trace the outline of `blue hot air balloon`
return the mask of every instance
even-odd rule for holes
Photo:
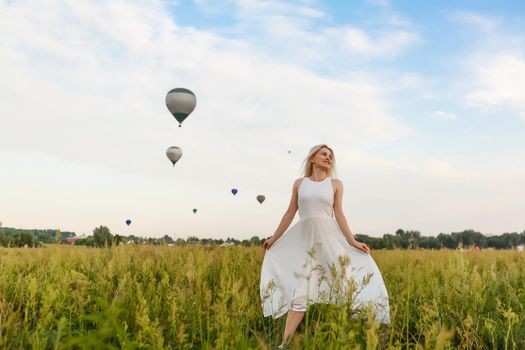
[[[236,188],[232,188],[234,189],[231,189],[232,194],[235,195],[236,195],[238,191]]]
[[[195,215],[197,213],[197,209],[195,208],[192,210]]]
[[[129,219],[128,219],[124,222],[129,226],[130,225],[132,221]]]

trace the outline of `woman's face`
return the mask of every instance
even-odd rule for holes
[[[332,154],[330,150],[324,147],[315,153],[315,154],[312,159],[314,166],[325,169],[330,169],[332,166],[333,158]]]

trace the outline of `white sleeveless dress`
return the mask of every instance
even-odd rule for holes
[[[333,216],[334,195],[331,176],[320,182],[316,182],[304,177],[298,191],[298,208],[300,220],[279,238],[265,254],[261,270],[260,291],[264,316],[280,317],[290,309],[304,312],[309,304],[318,303],[327,303],[340,304],[351,299],[353,307],[358,308],[373,304],[375,311],[375,319],[382,323],[390,323],[390,315],[388,294],[379,269],[371,256],[355,248],[348,243]]]

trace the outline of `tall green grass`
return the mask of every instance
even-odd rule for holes
[[[280,343],[284,324],[284,317],[277,320],[262,317],[259,299],[259,273],[264,251],[260,248],[187,246],[180,247],[124,246],[102,249],[79,247],[48,246],[34,249],[0,249],[0,347],[25,349],[106,348],[143,349],[149,348],[203,349],[271,349]],[[290,348],[327,349],[374,349],[378,348],[413,349],[525,349],[525,254],[512,251],[489,251],[460,253],[455,251],[374,251],[373,255],[381,270],[391,298],[391,326],[375,324],[366,309],[356,313],[350,306],[315,305],[310,308],[292,343]]]

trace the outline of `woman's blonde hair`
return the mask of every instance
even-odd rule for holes
[[[328,145],[324,144],[320,144],[311,148],[309,152],[308,151],[308,155],[303,162],[304,167],[303,168],[303,176],[305,177],[309,177],[312,175],[313,169],[313,164],[311,161],[318,151],[319,151],[323,148],[327,148],[331,152],[332,156],[332,165],[328,170],[328,176],[332,176],[336,172],[335,167],[336,164],[334,151]]]

